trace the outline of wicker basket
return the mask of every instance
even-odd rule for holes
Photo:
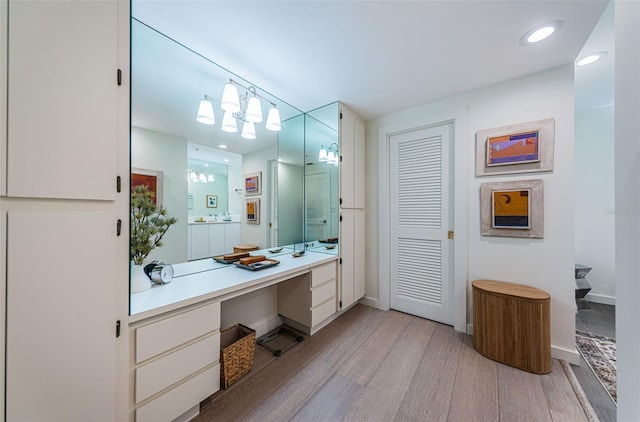
[[[220,373],[221,383],[221,387],[226,389],[251,371],[253,363],[255,347],[256,331],[241,324],[237,324],[221,332],[221,340],[220,361],[221,369]]]

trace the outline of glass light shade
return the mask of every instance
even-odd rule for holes
[[[236,120],[233,116],[231,111],[225,111],[222,122],[221,129],[226,132],[230,132],[232,133],[237,132],[237,125]]]
[[[208,125],[212,125],[215,124],[215,119],[213,107],[212,103],[206,99],[201,100],[197,114],[196,120],[200,123]]]
[[[327,164],[334,164],[337,162],[337,158],[335,152],[330,150],[327,154]]]
[[[246,120],[250,122],[257,123],[262,122],[263,119],[260,100],[255,96],[249,98],[247,107],[246,112]]]
[[[253,122],[247,121],[243,124],[243,127],[241,135],[243,138],[252,140],[257,138],[256,137],[255,126]]]
[[[211,175],[208,175],[207,180],[209,182],[214,182],[214,178],[213,175],[209,174]]]
[[[233,83],[229,82],[225,85],[221,102],[221,108],[226,111],[232,113],[240,111],[240,104],[238,92],[237,87]]]
[[[339,160],[336,159],[336,160],[333,165],[335,166],[339,166]]]
[[[324,147],[320,149],[318,160],[320,162],[327,162],[328,158],[327,155],[327,151]]]
[[[269,109],[265,128],[271,131],[281,131],[281,123],[279,110],[274,106]]]
[[[204,182],[203,183],[207,182],[206,176],[204,174],[200,174],[198,178],[200,182]]]
[[[197,179],[197,175],[196,173],[192,171],[189,176],[191,181],[195,182],[199,181]]]

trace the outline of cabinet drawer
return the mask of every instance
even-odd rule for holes
[[[169,391],[150,402],[136,409],[136,422],[152,422],[171,421],[196,405],[215,392],[219,390],[220,365],[217,364],[184,383]]]
[[[212,331],[219,329],[220,323],[220,302],[215,302],[141,327],[136,329],[136,363],[138,363],[185,343],[205,334]]]
[[[219,332],[193,344],[136,369],[136,378],[135,382],[136,390],[135,399],[138,403],[162,390],[219,360],[220,350],[220,336]]]
[[[311,283],[312,287],[314,287],[336,278],[336,263],[337,262],[333,261],[311,269]]]
[[[332,315],[336,312],[336,306],[334,298],[327,300],[327,302],[323,303],[312,309],[312,321],[311,326],[314,326],[327,318]]]
[[[336,283],[334,279],[326,283],[312,288],[311,294],[312,298],[311,304],[312,308],[315,307],[331,298],[335,298],[336,290]]]

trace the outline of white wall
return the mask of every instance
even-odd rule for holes
[[[262,172],[261,191],[261,195],[249,197],[251,198],[260,198],[260,225],[255,225],[251,224],[247,226],[244,211],[244,201],[247,197],[243,197],[243,214],[241,218],[243,225],[242,238],[243,244],[253,244],[257,245],[261,248],[267,248],[268,223],[266,219],[268,207],[267,200],[268,196],[267,193],[268,161],[277,159],[277,147],[274,146],[258,151],[243,155],[243,166],[242,170],[244,174],[258,172]]]
[[[614,108],[611,106],[576,112],[575,161],[575,239],[576,263],[586,265],[593,268],[586,278],[592,289],[587,298],[594,301],[611,304],[615,304],[615,253],[614,198]]]
[[[617,417],[619,421],[640,421],[640,402],[638,393],[640,386],[640,330],[637,325],[640,320],[640,285],[639,281],[640,267],[640,142],[639,137],[640,129],[640,42],[640,2],[634,1],[615,1],[615,8],[615,158],[616,250],[616,308],[617,376],[618,396]]]
[[[163,246],[152,251],[145,261],[147,263],[153,260],[161,260],[166,263],[187,262],[188,213],[187,206],[187,141],[184,139],[132,126],[131,133],[131,153],[132,167],[159,171],[163,171],[163,204],[167,209],[169,213],[177,218],[178,222],[169,229],[163,239]]]
[[[552,342],[555,354],[575,361],[574,271],[574,138],[573,65],[560,68],[458,95],[369,121],[366,127],[366,179],[373,182],[366,185],[367,233],[366,261],[372,263],[378,260],[379,222],[377,174],[378,170],[378,129],[385,126],[406,124],[410,128],[415,121],[423,121],[430,116],[460,115],[460,110],[467,110],[467,127],[456,124],[456,140],[463,131],[462,145],[454,145],[456,155],[466,156],[467,170],[466,180],[456,180],[457,189],[465,191],[466,184],[467,232],[460,236],[456,226],[456,239],[467,236],[468,259],[466,263],[467,285],[467,321],[472,322],[470,284],[474,279],[494,279],[526,284],[545,290],[551,294]],[[546,118],[555,118],[555,166],[553,172],[507,176],[475,177],[475,133],[480,130]],[[480,210],[479,189],[481,183],[525,179],[544,179],[544,216],[545,232],[544,239],[525,239],[486,237],[480,235]],[[378,266],[366,265],[366,297],[373,299],[381,297],[381,290],[389,287],[379,285]],[[457,196],[456,207],[465,206]]]

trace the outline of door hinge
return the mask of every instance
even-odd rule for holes
[[[116,337],[117,339],[120,335],[121,329],[121,322],[122,321],[118,320],[116,322]]]
[[[342,119],[343,118],[343,114],[341,110],[340,113],[339,118]]]
[[[122,221],[123,220],[119,219],[117,221],[117,230],[116,230],[118,238],[121,235]]]
[[[343,218],[341,214],[339,220],[341,223],[343,219]]]
[[[342,205],[342,198],[339,198],[339,204]]]
[[[339,258],[339,264],[342,265],[342,258]]]
[[[339,308],[342,309],[342,301],[339,301]]]
[[[342,162],[343,158],[344,157],[340,156],[340,162]]]
[[[122,85],[122,73],[121,69],[117,69],[117,85],[120,86]]]
[[[120,193],[121,191],[121,177],[119,176],[117,176],[116,181],[116,189],[117,193]]]
[[[454,231],[448,231],[448,239],[454,239]]]

